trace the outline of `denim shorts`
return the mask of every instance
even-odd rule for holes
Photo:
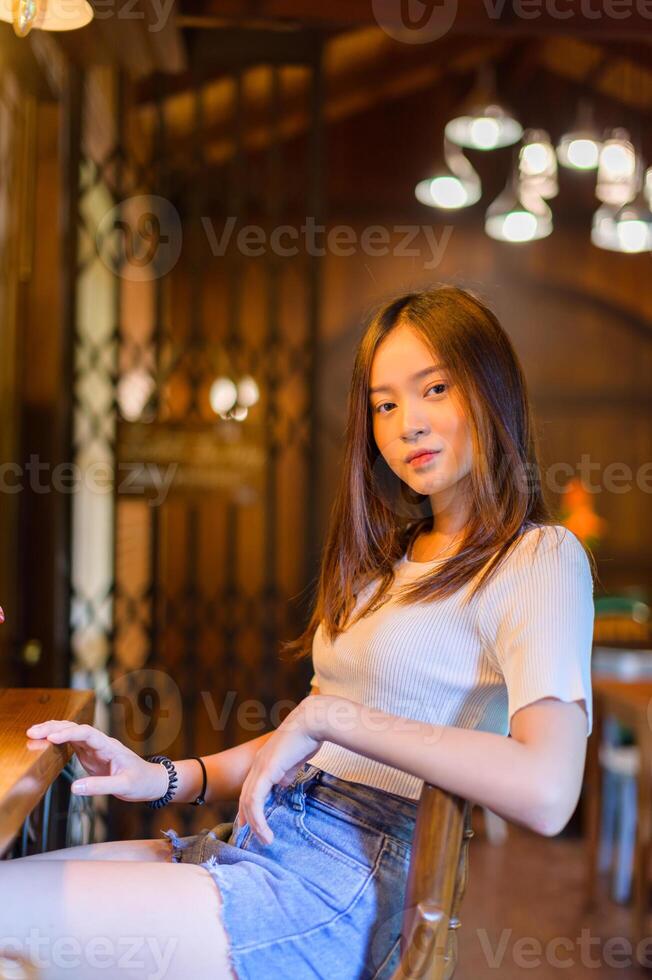
[[[221,918],[229,938],[231,966],[239,980],[262,980],[286,976],[301,980],[387,980],[399,965],[402,915],[418,801],[337,777],[306,762],[288,787],[273,785],[264,803],[264,815],[275,837],[270,845],[261,843],[246,823],[222,824],[179,838],[173,828],[162,832],[170,840],[172,861],[197,864],[207,869],[219,888],[222,900]]]

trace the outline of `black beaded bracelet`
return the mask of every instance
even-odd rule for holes
[[[174,796],[177,788],[178,776],[176,769],[172,761],[167,756],[161,755],[146,756],[146,761],[158,763],[162,763],[168,770],[169,774],[168,788],[166,793],[158,799],[154,801],[148,801],[147,804],[150,808],[157,809],[169,803]],[[204,762],[200,757],[191,757],[199,762],[202,769],[203,778],[202,781],[202,788],[199,795],[191,803],[191,805],[205,805],[205,794],[207,783],[207,774]]]
[[[163,755],[154,755],[145,757],[147,762],[161,763],[168,769],[169,775],[168,787],[165,794],[156,800],[147,801],[147,806],[153,809],[157,809],[168,804],[175,794],[178,780],[176,769],[172,761],[167,757]]]
[[[199,762],[202,768],[203,778],[201,791],[194,801],[190,801],[192,805],[205,805],[205,797],[204,799],[207,783],[207,772],[203,760],[199,757],[191,757]]]

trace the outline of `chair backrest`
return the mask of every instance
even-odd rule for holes
[[[418,807],[405,895],[401,941],[401,961],[390,980],[449,980],[453,975],[457,961],[457,929],[460,925],[459,910],[468,879],[468,843],[473,834],[471,827],[472,803],[424,781]]]

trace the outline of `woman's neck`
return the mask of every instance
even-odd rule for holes
[[[470,485],[468,477],[451,487],[432,495],[430,501],[432,515],[430,528],[424,532],[440,541],[461,534],[468,523],[470,518]]]
[[[408,560],[425,562],[437,557],[445,557],[456,550],[462,536],[462,531],[452,534],[445,534],[437,530],[433,532],[425,532],[413,538],[408,548]]]

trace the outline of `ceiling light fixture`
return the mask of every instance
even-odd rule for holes
[[[496,96],[495,74],[492,66],[484,66],[479,70],[477,81],[471,94],[465,103],[469,110],[449,121],[445,128],[445,136],[458,146],[486,151],[512,145],[520,140],[523,132],[522,126],[507,107],[499,103]]]
[[[480,199],[482,191],[480,178],[468,160],[457,146],[444,135],[444,162],[437,166],[432,176],[420,181],[415,188],[415,196],[423,205],[450,210],[459,209],[472,205]]]
[[[24,37],[33,29],[52,31],[64,31],[78,29],[87,25],[94,17],[93,9],[87,0],[0,0],[0,20],[11,23],[17,36]]]
[[[582,99],[579,104],[576,121],[572,130],[561,137],[556,150],[559,163],[566,168],[582,171],[597,169],[602,142],[594,120],[592,107],[588,100]]]
[[[621,206],[631,200],[636,192],[636,154],[627,129],[617,128],[609,131],[600,151],[595,194],[604,203]]]
[[[514,168],[503,191],[488,208],[485,217],[485,230],[488,235],[496,240],[514,243],[521,243],[541,239],[551,234],[553,227],[551,210],[541,196],[519,185],[516,169]]]
[[[519,152],[519,182],[521,188],[547,199],[554,197],[558,194],[559,189],[557,177],[557,158],[548,134],[544,129],[527,129],[524,134],[522,145]]]

